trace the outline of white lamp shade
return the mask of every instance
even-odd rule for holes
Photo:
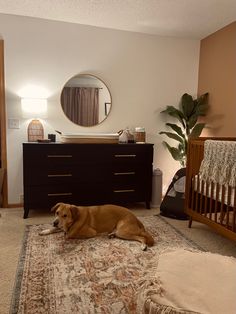
[[[22,113],[23,117],[28,118],[46,118],[47,116],[47,99],[35,98],[23,98],[21,99],[21,103]]]

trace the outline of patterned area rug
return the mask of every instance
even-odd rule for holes
[[[65,240],[62,232],[45,236],[39,236],[39,231],[49,227],[49,224],[28,226],[26,232],[19,264],[15,288],[12,301],[11,313],[38,314],[42,313],[53,314],[78,313],[85,314],[100,313],[107,314],[112,313],[119,314],[132,313],[136,314],[136,295],[140,283],[152,270],[155,265],[159,255],[164,251],[174,248],[201,249],[194,243],[186,238],[165,221],[161,216],[150,216],[146,217],[139,217],[147,229],[155,237],[155,245],[146,251],[142,251],[140,243],[117,239],[109,239],[106,235],[84,240]]]

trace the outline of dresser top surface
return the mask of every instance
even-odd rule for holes
[[[35,142],[24,142],[23,145],[51,145],[63,145],[67,146],[71,145],[76,146],[76,145],[93,146],[137,146],[148,146],[146,145],[151,146],[149,145],[153,146],[155,144],[149,143],[67,143],[55,142],[47,143],[39,142],[41,143]]]

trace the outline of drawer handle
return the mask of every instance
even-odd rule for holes
[[[71,193],[48,193],[48,196],[51,196],[49,197],[54,196],[70,196],[73,194]]]
[[[115,157],[118,158],[127,158],[127,157],[131,158],[135,158],[136,156],[136,154],[116,154]]]
[[[114,175],[135,175],[135,172],[115,172]]]
[[[48,177],[70,177],[73,175],[71,174],[48,174]]]
[[[135,192],[135,190],[133,189],[129,189],[125,190],[113,190],[114,193],[122,193],[131,192]]]
[[[47,155],[48,158],[72,158],[72,155]]]

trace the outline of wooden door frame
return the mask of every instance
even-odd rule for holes
[[[7,173],[7,155],[6,134],[6,119],[5,98],[5,87],[4,66],[4,42],[0,37],[0,121],[1,127],[0,127],[1,149],[1,167],[5,169],[3,185],[2,194],[2,207],[8,207],[8,194]]]

